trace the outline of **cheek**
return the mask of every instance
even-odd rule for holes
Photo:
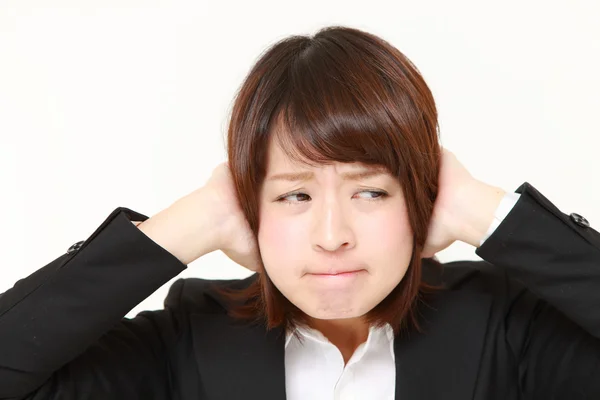
[[[367,229],[362,231],[361,241],[365,255],[368,259],[371,270],[371,278],[369,288],[363,292],[363,301],[373,307],[386,297],[400,282],[404,278],[412,257],[413,235],[407,216],[401,208],[397,210],[389,210],[385,217],[381,216],[364,222],[363,226]]]
[[[265,266],[274,265],[278,265],[283,266],[286,262],[288,263],[292,260],[296,259],[295,254],[300,251],[301,247],[298,242],[301,228],[298,223],[291,219],[283,220],[283,216],[265,213],[261,217],[257,240]]]
[[[388,208],[385,212],[367,216],[359,222],[360,230],[358,231],[360,243],[365,246],[375,251],[376,255],[379,251],[381,256],[398,255],[399,252],[403,252],[412,248],[412,232],[405,209],[399,206]]]
[[[398,257],[398,252],[403,253],[412,249],[412,231],[409,224],[405,208],[397,204],[377,213],[372,213],[356,216],[352,223],[355,227],[353,235],[362,257],[387,258],[391,256]],[[284,265],[292,260],[299,260],[303,249],[307,248],[307,244],[301,241],[310,237],[306,221],[302,218],[294,217],[288,218],[278,213],[263,213],[261,217],[258,235],[258,242],[265,266],[270,265]]]

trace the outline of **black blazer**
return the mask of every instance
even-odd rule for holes
[[[0,295],[0,399],[105,399],[118,400],[285,399],[284,331],[236,324],[226,314],[227,305],[210,292],[210,284],[241,286],[249,284],[257,275],[241,280],[178,279],[171,287],[163,310],[143,311],[131,320],[122,316],[187,267],[137,229],[130,221],[147,219],[144,215],[123,207],[115,209],[90,237]],[[591,399],[600,399],[600,235],[578,214],[564,214],[527,182],[516,189],[521,198],[502,223],[476,252],[484,261],[458,261],[444,264],[442,276],[436,275],[433,260],[424,259],[424,279],[432,283],[443,282],[447,288],[422,307],[421,317],[426,333],[407,332],[395,337],[396,400]]]

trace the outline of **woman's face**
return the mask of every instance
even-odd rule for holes
[[[258,242],[266,271],[275,285],[287,299],[312,318],[323,319],[339,319],[359,317],[371,310],[391,292],[403,278],[411,257],[413,240],[401,187],[396,179],[385,172],[379,172],[357,163],[341,163],[315,168],[293,163],[273,140],[268,151],[268,164],[266,178],[261,192]],[[360,272],[336,276],[321,275],[355,270]],[[276,178],[281,174],[303,174],[298,177]],[[365,172],[373,173],[365,176],[356,175]]]

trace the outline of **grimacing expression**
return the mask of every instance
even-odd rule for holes
[[[405,275],[412,254],[413,234],[409,224],[405,202],[399,182],[389,173],[357,163],[338,163],[316,167],[311,167],[293,162],[273,140],[269,146],[266,176],[260,195],[259,231],[257,239],[265,269],[274,284],[288,300],[310,317],[320,319],[336,319],[360,317],[370,311],[394,289]],[[280,176],[283,174],[302,174],[298,176]],[[359,271],[340,275],[344,271]]]

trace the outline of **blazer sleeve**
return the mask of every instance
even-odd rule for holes
[[[519,385],[525,399],[600,399],[600,234],[590,226],[588,221],[577,213],[567,214],[562,212],[529,183],[525,182],[516,190],[521,196],[511,211],[493,233],[475,252],[484,260],[505,269],[507,274],[523,289],[510,296],[510,305],[506,308],[504,332],[517,364]]]
[[[169,399],[167,349],[177,341],[185,318],[180,317],[177,304],[183,281],[179,280],[172,285],[163,310],[141,312],[133,319],[123,318],[126,313],[188,267],[152,240],[131,223],[132,220],[143,221],[149,217],[120,206],[113,211],[89,238],[29,276],[16,282],[12,288],[0,295],[0,399],[63,400],[102,399]]]

